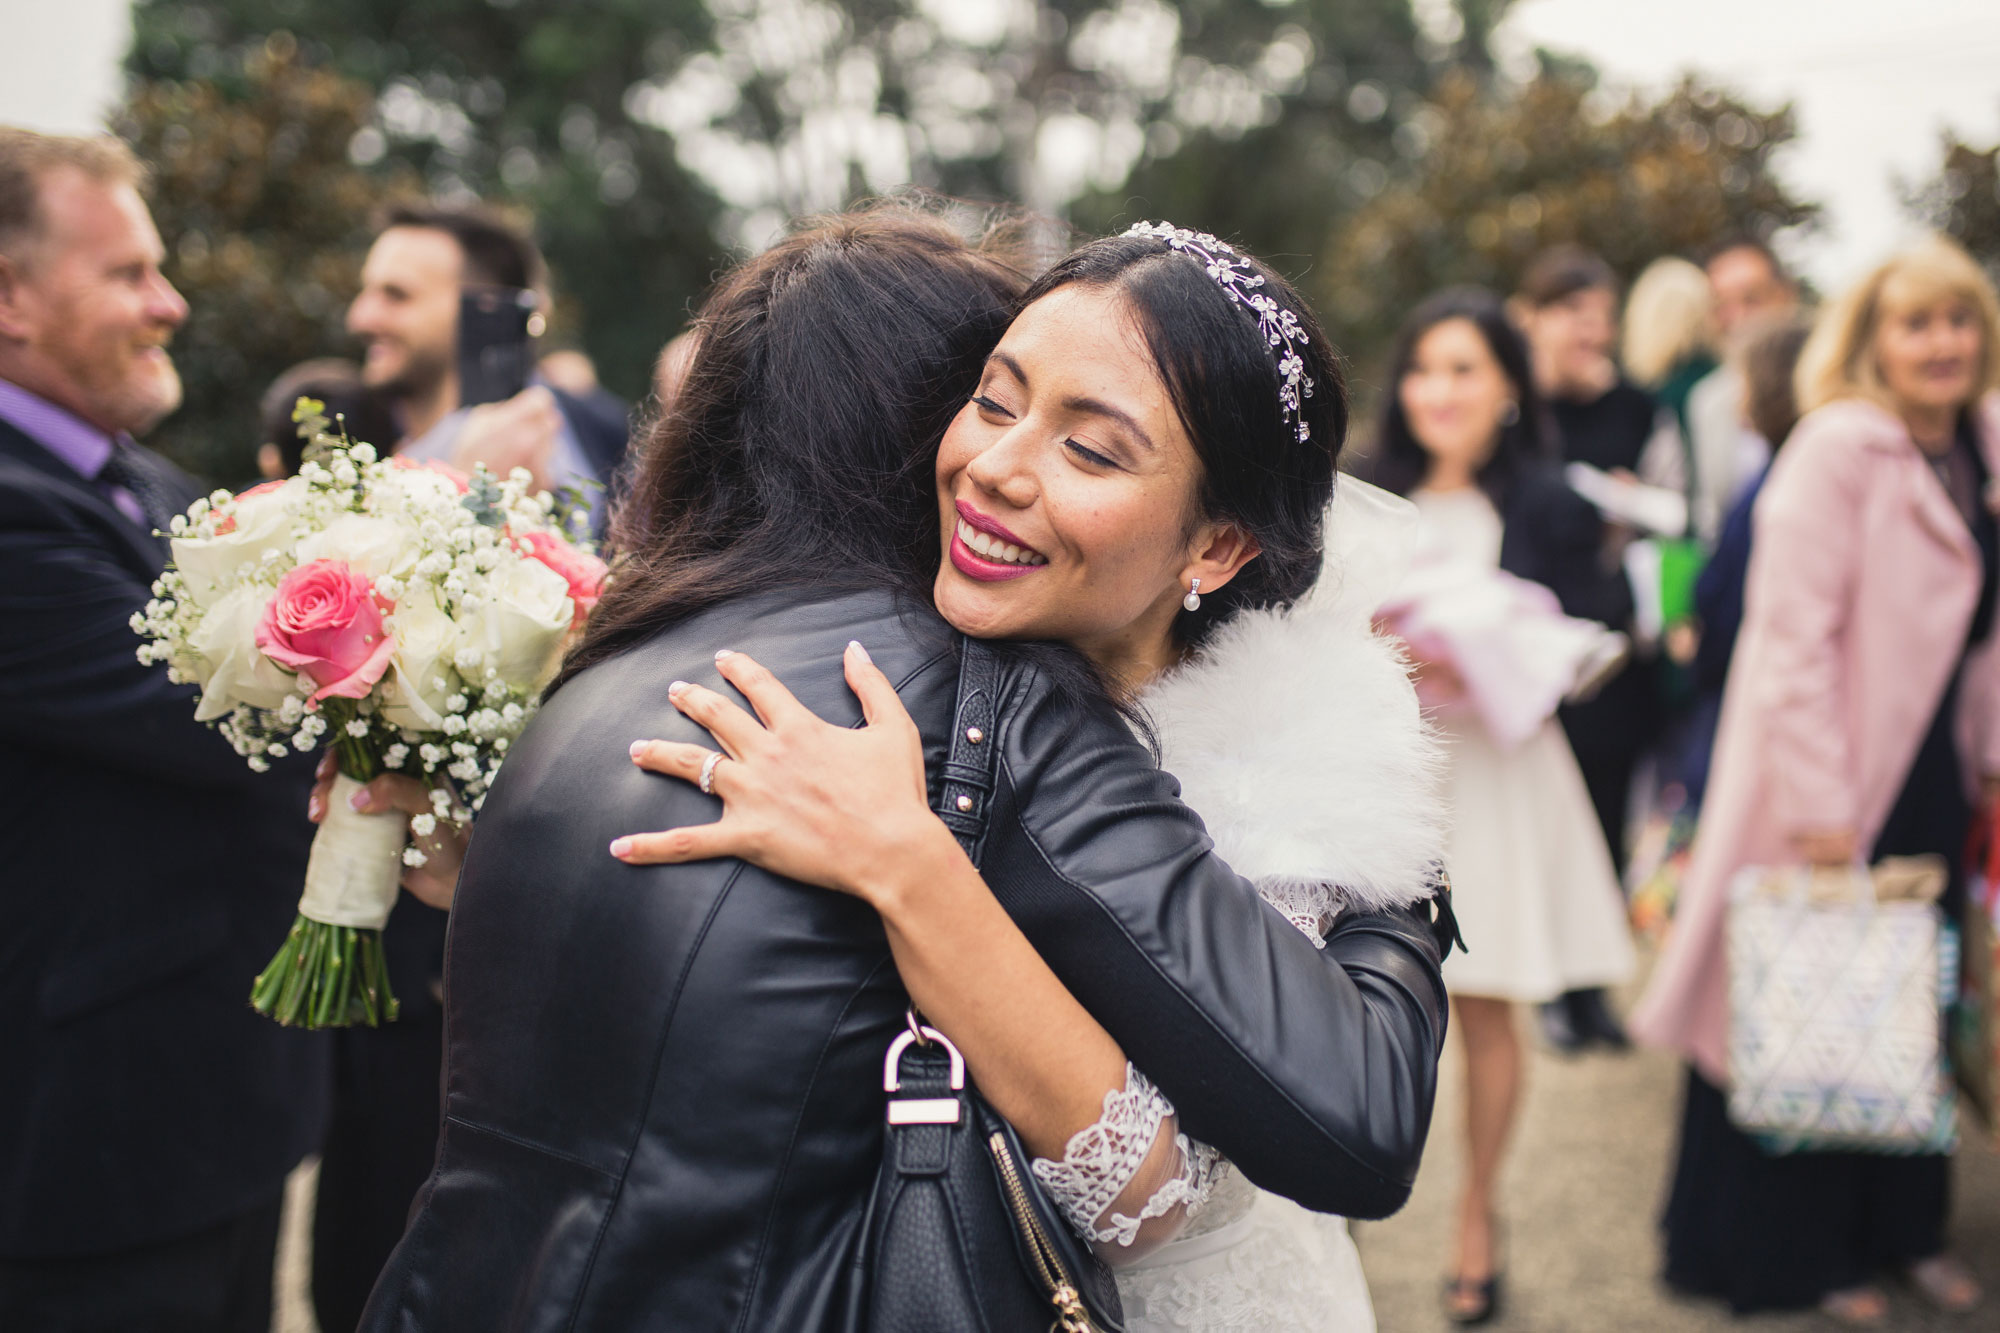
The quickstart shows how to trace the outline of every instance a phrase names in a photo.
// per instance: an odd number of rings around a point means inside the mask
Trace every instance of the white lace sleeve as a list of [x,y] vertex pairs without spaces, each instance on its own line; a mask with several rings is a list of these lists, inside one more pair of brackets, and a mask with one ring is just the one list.
[[1128,1263],[1174,1238],[1207,1194],[1224,1159],[1213,1149],[1178,1132],[1177,1117],[1168,1099],[1139,1071],[1128,1063],[1125,1087],[1106,1092],[1101,1119],[1071,1137],[1060,1162],[1036,1158],[1031,1167],[1072,1226],[1110,1264]]
[[1325,939],[1342,907],[1340,898],[1332,886],[1322,882],[1298,880],[1269,879],[1258,882],[1258,893],[1265,902],[1283,915],[1319,948],[1324,949]]

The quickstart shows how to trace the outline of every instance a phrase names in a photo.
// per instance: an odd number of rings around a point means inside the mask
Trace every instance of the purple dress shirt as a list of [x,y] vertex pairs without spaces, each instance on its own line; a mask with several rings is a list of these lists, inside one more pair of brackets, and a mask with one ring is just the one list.
[[151,529],[138,498],[122,487],[99,483],[99,474],[126,436],[113,437],[59,406],[6,380],[0,380],[0,418],[31,438],[88,481],[96,483],[121,512],[140,526]]

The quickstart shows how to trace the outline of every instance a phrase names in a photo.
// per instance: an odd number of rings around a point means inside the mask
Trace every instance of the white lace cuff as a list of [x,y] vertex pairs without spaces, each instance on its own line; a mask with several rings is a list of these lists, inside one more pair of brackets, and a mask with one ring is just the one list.
[[1324,949],[1326,936],[1342,909],[1342,902],[1334,887],[1324,882],[1270,879],[1258,882],[1257,891],[1262,899],[1286,918],[1312,941],[1317,948]]
[[1098,1244],[1134,1245],[1145,1223],[1180,1210],[1181,1220],[1208,1195],[1222,1159],[1216,1151],[1177,1132],[1173,1106],[1145,1076],[1128,1062],[1125,1088],[1105,1093],[1101,1119],[1070,1138],[1061,1162],[1036,1158],[1030,1166],[1078,1234]]

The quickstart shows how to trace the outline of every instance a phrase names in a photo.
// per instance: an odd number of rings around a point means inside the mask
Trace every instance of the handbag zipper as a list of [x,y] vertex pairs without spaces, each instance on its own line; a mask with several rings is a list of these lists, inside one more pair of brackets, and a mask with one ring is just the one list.
[[1009,1206],[1019,1229],[1027,1238],[1043,1284],[1059,1315],[1051,1333],[1094,1333],[1095,1327],[1055,1248],[1045,1233],[1029,1202],[1003,1134],[995,1131],[989,1138],[989,1146],[1001,1173]]

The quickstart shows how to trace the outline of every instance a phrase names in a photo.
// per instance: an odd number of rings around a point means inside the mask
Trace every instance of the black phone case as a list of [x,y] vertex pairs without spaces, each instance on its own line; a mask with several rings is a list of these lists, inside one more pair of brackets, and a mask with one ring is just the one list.
[[533,368],[533,341],[528,328],[537,303],[533,292],[514,288],[488,287],[465,289],[460,300],[457,358],[461,407],[508,400],[527,387]]

